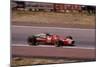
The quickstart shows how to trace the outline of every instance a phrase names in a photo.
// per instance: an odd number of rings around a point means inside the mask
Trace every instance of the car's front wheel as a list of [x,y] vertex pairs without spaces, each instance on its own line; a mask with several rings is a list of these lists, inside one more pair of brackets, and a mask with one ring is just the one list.
[[72,43],[68,45],[71,46],[75,46],[74,43],[75,45],[75,41],[72,41]]

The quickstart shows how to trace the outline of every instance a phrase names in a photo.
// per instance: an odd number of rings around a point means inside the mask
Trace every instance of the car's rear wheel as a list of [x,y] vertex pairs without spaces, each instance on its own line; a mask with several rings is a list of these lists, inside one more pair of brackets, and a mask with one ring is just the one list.
[[28,44],[31,45],[32,45],[32,37],[28,37],[27,41],[28,39]]
[[28,37],[28,44],[32,46],[36,46],[37,45],[36,42],[36,37]]
[[57,41],[55,45],[57,46],[55,47],[59,47],[63,45],[63,42],[59,40],[60,41]]

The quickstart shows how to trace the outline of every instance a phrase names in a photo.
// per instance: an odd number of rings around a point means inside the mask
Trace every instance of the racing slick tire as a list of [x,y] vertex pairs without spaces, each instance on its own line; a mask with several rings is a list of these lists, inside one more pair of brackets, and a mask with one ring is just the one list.
[[[71,41],[73,42],[67,46],[75,46],[74,43],[75,45],[75,41]],[[72,36],[68,36],[65,38],[73,39]]]
[[32,46],[36,46],[37,41],[36,43],[36,37],[34,36],[32,37],[28,37],[28,44]]
[[56,47],[59,47],[63,45],[63,42],[59,40],[59,41],[56,42]]
[[68,45],[71,46],[75,46],[74,43],[75,45],[75,41],[72,41],[72,43]]

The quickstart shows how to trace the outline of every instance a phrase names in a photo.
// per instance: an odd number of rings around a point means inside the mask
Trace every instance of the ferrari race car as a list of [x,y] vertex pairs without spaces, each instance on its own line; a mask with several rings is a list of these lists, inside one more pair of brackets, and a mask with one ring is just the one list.
[[65,46],[74,46],[74,44],[75,42],[71,36],[66,36],[65,38],[61,38],[60,36],[53,34],[46,33],[42,33],[40,34],[35,34],[31,36],[28,37],[28,41],[27,39],[29,45],[34,45],[35,46],[41,44],[41,45],[45,45],[49,44],[50,45],[55,45],[56,47]]

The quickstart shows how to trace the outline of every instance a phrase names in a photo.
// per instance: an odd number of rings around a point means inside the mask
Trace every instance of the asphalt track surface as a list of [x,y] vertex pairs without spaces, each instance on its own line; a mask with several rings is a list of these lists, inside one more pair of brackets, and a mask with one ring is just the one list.
[[13,46],[12,50],[12,54],[13,58],[14,56],[18,56],[22,57],[20,56],[25,57],[43,57],[47,58],[45,57],[49,58],[47,57],[56,58],[61,58],[65,59],[63,58],[69,59],[78,60],[82,60],[93,61],[94,60],[95,62],[96,58],[96,54],[95,49],[88,49],[74,48],[66,48],[68,49],[60,47],[55,47],[57,48],[53,47],[52,48],[50,47],[39,47],[27,46],[29,47],[21,46]]
[[[12,25],[11,28],[11,44],[12,42],[11,46],[28,46],[27,41],[28,36],[32,35],[33,34],[43,33],[47,33],[47,32],[52,34],[56,34],[62,37],[64,37],[68,35],[71,35],[76,42],[75,43],[76,46],[73,47],[86,48],[95,48],[96,46],[95,30],[96,29],[85,29],[71,28],[66,28],[52,27],[39,27],[25,26],[20,26]],[[45,46],[44,44],[43,46],[41,45],[38,47],[45,47]],[[46,47],[52,47],[54,46],[50,46],[48,44]]]

